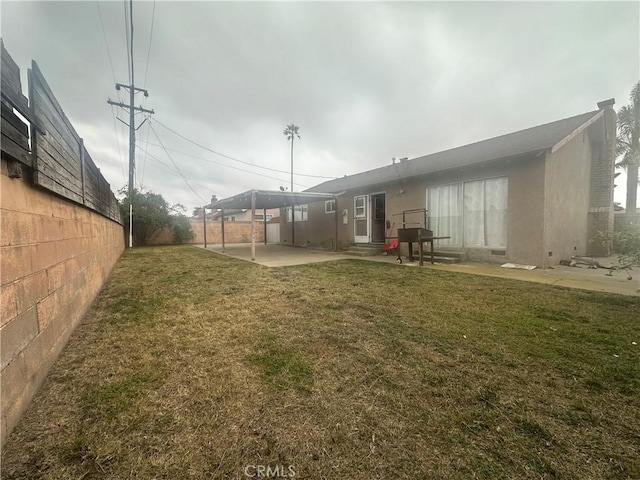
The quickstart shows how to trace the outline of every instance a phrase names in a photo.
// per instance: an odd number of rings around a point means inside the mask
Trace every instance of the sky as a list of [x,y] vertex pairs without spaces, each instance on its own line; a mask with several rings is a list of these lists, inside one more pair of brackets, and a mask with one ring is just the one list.
[[[417,157],[595,110],[597,102],[614,97],[616,109],[629,103],[630,90],[640,78],[640,2],[203,2],[135,1],[133,7],[133,57],[135,86],[147,89],[150,96],[136,95],[136,104],[155,111],[154,115],[137,114],[136,126],[149,117],[137,132],[136,185],[162,194],[169,203],[182,203],[188,210],[209,203],[212,195],[223,198],[254,188],[271,189],[290,186],[291,145],[282,133],[287,124],[299,125],[300,138],[294,141],[294,190],[300,191],[326,180],[391,164],[392,158]],[[84,143],[115,193],[127,183],[128,145],[127,111],[107,104],[107,99],[128,103],[128,94],[115,90],[115,82],[129,84],[124,2],[13,2],[4,0],[0,3],[1,33],[5,46],[22,70],[23,92],[27,91],[27,70],[34,59]],[[624,204],[625,182],[623,174],[616,181],[615,200]]]

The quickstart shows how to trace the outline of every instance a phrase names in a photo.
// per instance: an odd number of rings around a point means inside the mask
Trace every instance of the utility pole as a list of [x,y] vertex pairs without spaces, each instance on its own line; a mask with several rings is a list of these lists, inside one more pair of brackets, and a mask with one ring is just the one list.
[[145,113],[154,114],[153,110],[146,109],[134,106],[135,96],[136,92],[143,92],[145,97],[148,97],[148,91],[144,89],[135,87],[134,74],[133,47],[133,0],[130,0],[130,56],[131,62],[130,66],[131,78],[131,85],[125,85],[117,82],[115,87],[118,91],[122,88],[129,91],[129,104],[127,105],[120,102],[114,102],[109,98],[107,104],[114,105],[129,110],[129,124],[119,119],[123,123],[129,127],[130,136],[129,155],[129,179],[128,183],[129,209],[129,248],[133,247],[133,216],[132,211],[134,183],[135,159],[135,132],[145,123],[146,119],[137,127],[135,127],[135,112],[137,111]]
[[133,246],[133,217],[132,213],[134,181],[135,161],[135,133],[144,123],[146,119],[137,127],[135,125],[135,112],[137,111],[152,114],[156,113],[152,110],[134,106],[134,98],[136,92],[143,92],[146,98],[149,93],[144,89],[138,88],[133,85],[127,85],[116,83],[116,90],[123,88],[129,91],[130,95],[130,102],[128,105],[120,102],[115,102],[108,98],[108,104],[118,106],[122,108],[129,109],[129,123],[119,120],[129,127],[130,138],[129,143],[129,179],[128,183],[129,209],[129,249]]

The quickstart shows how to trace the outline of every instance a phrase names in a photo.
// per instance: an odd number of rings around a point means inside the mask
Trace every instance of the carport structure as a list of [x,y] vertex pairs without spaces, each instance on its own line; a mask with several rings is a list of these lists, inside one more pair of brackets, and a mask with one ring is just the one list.
[[[225,246],[224,213],[224,209],[247,209],[251,211],[251,260],[255,262],[255,248],[256,230],[255,213],[256,209],[263,210],[264,214],[263,218],[266,219],[266,210],[276,208],[291,208],[292,245],[295,245],[294,227],[295,223],[295,206],[336,199],[336,195],[332,194],[312,192],[295,192],[260,190],[253,189],[243,193],[214,202],[204,207],[206,209],[221,210],[222,247],[223,253]],[[337,250],[337,236],[338,214],[336,209],[334,225],[334,245]],[[266,235],[267,223],[262,221],[265,230],[264,241],[266,245]],[[206,212],[204,216],[206,223]]]

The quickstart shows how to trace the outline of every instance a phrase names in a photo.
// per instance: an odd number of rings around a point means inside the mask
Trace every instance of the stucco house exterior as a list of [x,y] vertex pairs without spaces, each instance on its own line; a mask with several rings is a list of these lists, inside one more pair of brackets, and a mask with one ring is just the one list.
[[[428,209],[427,226],[435,235],[451,237],[436,243],[437,251],[463,253],[473,261],[522,263],[547,268],[572,255],[607,255],[606,247],[590,241],[597,231],[613,230],[614,215],[613,204],[614,155],[616,134],[616,117],[612,99],[598,103],[598,110],[441,152],[412,159],[404,159],[383,167],[325,182],[307,190],[313,192],[334,193],[337,199],[295,207],[295,245],[346,250],[353,244],[382,245],[386,236],[394,236],[402,221],[401,211],[422,208]],[[281,243],[291,244],[291,210],[281,211]]]

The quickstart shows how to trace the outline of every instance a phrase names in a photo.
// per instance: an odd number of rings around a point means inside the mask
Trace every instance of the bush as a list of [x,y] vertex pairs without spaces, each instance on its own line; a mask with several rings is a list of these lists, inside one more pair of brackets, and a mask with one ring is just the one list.
[[189,219],[185,215],[179,214],[181,215],[172,215],[172,226],[174,234],[174,243],[179,244],[185,243],[193,239],[195,236],[191,229],[191,225]]
[[599,232],[592,241],[598,241],[608,245],[613,245],[613,250],[619,254],[617,266],[613,267],[608,275],[612,274],[614,270],[625,270],[628,274],[628,278],[632,280],[631,273],[631,268],[635,266],[640,266],[640,224],[629,224],[622,230],[618,232]]
[[630,224],[621,231],[615,234],[613,239],[615,252],[616,251],[620,254],[620,262],[631,266],[640,265],[640,224]]

